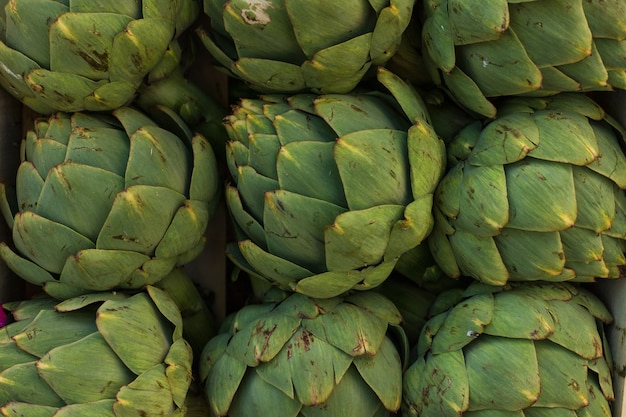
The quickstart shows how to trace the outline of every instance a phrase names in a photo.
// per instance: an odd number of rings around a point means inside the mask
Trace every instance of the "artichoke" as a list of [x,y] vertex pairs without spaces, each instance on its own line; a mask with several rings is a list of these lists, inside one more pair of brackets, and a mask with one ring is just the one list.
[[619,278],[619,266],[625,264],[624,243],[626,236],[626,157],[623,151],[625,133],[623,128],[595,102],[585,95],[576,93],[563,93],[545,98],[511,98],[501,103],[497,119],[471,123],[463,128],[447,148],[451,165],[435,192],[435,227],[428,240],[435,261],[449,276],[467,275],[491,285],[503,285],[507,280],[592,281],[598,278]]
[[377,286],[387,278],[401,255],[424,240],[433,227],[432,206],[434,188],[442,175],[445,162],[445,147],[430,125],[420,97],[405,83],[387,70],[379,69],[379,80],[392,94],[370,90],[360,93],[328,95],[297,94],[292,96],[272,95],[243,100],[226,121],[227,131],[231,139],[227,145],[227,162],[234,184],[227,186],[226,199],[236,226],[238,243],[229,245],[229,257],[246,271],[256,274],[282,288],[319,298],[336,296],[352,289],[365,290]]
[[222,121],[228,113],[226,106],[221,106],[215,99],[202,89],[200,85],[186,77],[184,72],[180,69],[173,72],[166,77],[151,83],[145,83],[138,88],[136,98],[132,103],[145,112],[162,126],[174,130],[177,125],[177,117],[182,118],[192,131],[202,134],[210,143],[213,149],[220,154],[218,159],[221,163],[224,159],[223,155],[227,136]]
[[415,0],[385,0],[381,1],[347,0],[331,3],[321,0],[294,1],[288,0],[204,0],[204,12],[210,19],[211,30],[200,28],[197,32],[211,55],[232,75],[245,81],[255,90],[265,93],[294,93],[307,90],[318,93],[348,93],[367,75],[369,70],[386,63],[399,47],[403,33],[410,21]]
[[437,417],[468,416],[578,416],[611,417],[609,402],[614,398],[609,367],[610,355],[605,340],[603,326],[613,318],[602,302],[587,290],[568,283],[531,283],[525,282],[498,287],[475,283],[464,290],[453,290],[456,294],[442,293],[440,302],[434,301],[431,318],[424,327],[413,358],[404,375],[403,386],[403,416]]
[[153,285],[155,287],[166,292],[178,308],[182,317],[183,325],[183,337],[191,347],[194,353],[194,359],[197,359],[197,357],[209,340],[216,335],[218,328],[216,320],[211,310],[205,300],[192,276],[187,271],[185,267],[177,267],[171,271],[168,275]]
[[60,302],[48,297],[6,304],[16,321],[3,328],[0,334],[0,414],[7,417],[28,416],[46,417],[75,416],[120,416],[139,415],[148,417],[185,415],[185,402],[192,378],[192,350],[182,335],[183,328],[181,315],[175,303],[161,290],[149,285],[145,291],[130,296],[121,292],[90,294]]
[[212,416],[246,417],[276,415],[278,409],[281,417],[313,417],[318,416],[375,417],[391,416],[400,406],[402,386],[402,371],[407,349],[404,333],[398,326],[402,317],[391,301],[371,290],[354,294],[344,298],[314,299],[296,293],[275,301],[266,299],[265,303],[245,306],[227,318],[219,334],[208,342],[202,354],[200,364],[200,380],[205,384],[205,392]]
[[201,10],[200,0],[122,0],[112,1],[72,0],[5,0],[0,3],[0,85],[32,109],[43,114],[50,114],[56,111],[72,112],[88,110],[98,111],[111,110],[128,104],[144,80],[161,78],[179,66],[182,50],[177,40],[180,34],[196,20]]
[[[38,119],[22,142],[22,162],[17,172],[15,196],[6,185],[1,188],[0,208],[12,231],[14,250],[6,243],[0,244],[0,256],[15,273],[33,284],[42,285],[47,293],[58,298],[66,298],[86,292],[104,291],[116,288],[137,288],[156,283],[176,267],[194,259],[204,248],[204,233],[220,196],[215,156],[206,139],[200,135],[179,136],[158,126],[149,118],[135,109],[123,107],[110,114],[60,113]],[[181,120],[180,131],[186,130]]]
[[523,1],[501,0],[486,2],[478,2],[471,0],[423,0],[424,17],[420,50],[435,82],[444,86],[462,105],[488,117],[494,117],[497,111],[490,98],[509,95],[549,95],[561,92],[575,92],[596,91],[626,88],[626,4],[621,0],[537,0]]

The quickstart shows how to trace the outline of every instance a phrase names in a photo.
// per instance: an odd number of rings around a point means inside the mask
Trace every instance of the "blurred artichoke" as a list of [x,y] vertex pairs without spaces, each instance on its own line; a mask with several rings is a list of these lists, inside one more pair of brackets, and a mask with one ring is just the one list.
[[192,377],[192,350],[182,336],[183,327],[181,315],[175,304],[162,290],[149,286],[146,291],[130,296],[120,292],[90,294],[56,304],[55,300],[46,298],[10,303],[4,306],[11,310],[16,321],[3,328],[0,337],[0,414],[4,416],[56,417],[67,416],[185,416],[185,401]]
[[432,229],[432,194],[443,172],[445,146],[430,126],[421,99],[408,85],[386,70],[380,68],[378,79],[392,94],[372,91],[351,94],[323,95],[301,94],[288,97],[275,95],[243,100],[225,122],[230,139],[226,157],[235,184],[227,187],[227,202],[237,227],[238,246],[230,245],[230,257],[242,267],[281,287],[319,298],[337,296],[353,288],[363,290],[375,287],[385,280],[402,254],[422,242]]
[[443,86],[463,105],[487,117],[494,117],[497,109],[488,98],[500,96],[524,94],[537,95],[548,95],[561,92],[609,90],[615,88],[626,89],[626,4],[621,0],[536,0],[524,1],[500,0],[485,2],[470,0],[423,0],[424,19],[422,33],[422,42],[424,59],[435,81]]
[[226,320],[220,333],[207,344],[200,361],[200,378],[205,385],[205,391],[212,416],[246,417],[276,415],[278,409],[281,417],[304,417],[331,416],[354,417],[389,417],[400,408],[402,384],[402,372],[407,346],[403,331],[398,327],[401,317],[394,305],[382,295],[369,291],[354,294],[344,298],[312,299],[300,294],[292,294],[280,301],[245,306]]
[[128,104],[145,78],[158,79],[178,67],[182,52],[177,37],[196,20],[202,10],[200,0],[123,0],[111,1],[73,0],[2,0],[0,7],[0,85],[28,106],[39,113],[50,114],[56,111],[71,112],[89,110],[100,111],[114,109]]
[[204,44],[215,59],[232,75],[246,81],[254,89],[264,93],[276,92],[293,93],[308,90],[318,93],[346,93],[353,89],[370,70],[387,62],[399,47],[402,35],[410,21],[415,0],[387,0],[381,1],[347,0],[331,3],[320,0],[295,1],[283,0],[204,0],[204,11],[210,18],[211,30],[198,29],[198,32]]
[[[204,248],[204,233],[219,198],[219,186],[215,156],[206,139],[200,135],[180,137],[158,126],[142,112],[126,107],[115,110],[111,115],[78,113],[70,114],[60,113],[37,120],[22,142],[22,162],[17,172],[15,196],[3,185],[0,203],[3,214],[11,229],[16,253],[5,243],[0,244],[0,255],[12,270],[31,283],[44,286],[45,291],[57,298],[67,298],[81,293],[122,288],[138,288],[157,282],[177,266],[193,260]],[[184,131],[185,127],[181,120],[180,129]]]
[[519,283],[498,287],[477,283],[470,285],[458,298],[442,293],[447,302],[436,303],[432,318],[426,323],[416,348],[415,356],[404,374],[403,387],[403,416],[437,417],[548,416],[611,417],[609,402],[614,398],[610,370],[610,356],[602,327],[613,319],[603,303],[587,290],[565,283]]
[[624,243],[626,236],[626,157],[623,151],[625,133],[623,128],[599,106],[584,94],[565,93],[546,98],[511,98],[501,103],[496,120],[466,125],[448,146],[448,156],[452,165],[438,186],[435,196],[435,226],[428,241],[437,264],[450,276],[467,275],[491,285],[501,285],[509,280],[592,281],[596,278],[619,278],[618,266],[625,264]]

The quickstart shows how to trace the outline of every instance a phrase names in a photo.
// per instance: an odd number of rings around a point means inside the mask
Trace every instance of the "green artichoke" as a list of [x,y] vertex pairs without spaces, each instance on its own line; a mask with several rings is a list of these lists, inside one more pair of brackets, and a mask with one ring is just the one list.
[[[158,126],[141,112],[128,107],[115,110],[112,114],[60,113],[37,120],[22,142],[22,162],[17,172],[15,195],[5,185],[1,189],[0,207],[12,231],[14,250],[6,243],[0,244],[0,256],[14,272],[33,284],[42,285],[47,293],[57,298],[67,298],[81,293],[123,288],[137,288],[156,283],[176,267],[192,260],[204,249],[204,234],[220,195],[215,155],[206,139],[200,135],[179,136]],[[184,132],[185,126],[181,120],[180,129]]]
[[392,94],[369,90],[362,93],[327,95],[298,94],[293,96],[274,95],[242,100],[225,122],[231,140],[227,146],[227,162],[235,184],[227,186],[226,199],[237,229],[238,244],[229,245],[230,257],[245,270],[258,275],[283,288],[319,298],[337,296],[351,289],[365,290],[376,286],[385,280],[402,254],[422,242],[431,230],[433,222],[432,211],[433,191],[442,175],[445,162],[445,147],[430,125],[420,97],[409,86],[387,70],[379,69],[378,79]]
[[402,372],[407,345],[404,333],[398,326],[401,320],[399,312],[388,299],[372,291],[353,294],[344,298],[314,299],[296,293],[278,301],[246,306],[230,316],[224,323],[221,332],[207,344],[200,361],[200,379],[205,385],[205,392],[212,416],[246,417],[276,415],[278,409],[281,417],[314,417],[318,416],[373,417],[391,416],[400,406],[402,386]]
[[36,417],[87,416],[185,416],[185,402],[192,378],[192,350],[182,335],[183,327],[181,314],[176,305],[162,290],[148,285],[146,291],[133,295],[126,295],[121,292],[89,294],[59,303],[49,297],[6,304],[16,321],[3,328],[0,334],[0,414],[9,417],[25,416]]
[[145,83],[138,88],[136,98],[132,103],[145,112],[162,126],[174,130],[177,125],[177,117],[182,118],[192,131],[200,133],[209,140],[213,149],[220,152],[219,161],[225,160],[223,155],[227,136],[222,121],[228,113],[227,107],[221,105],[198,84],[190,79],[180,69],[173,72],[166,77],[151,83]]
[[596,103],[584,94],[564,93],[546,98],[512,98],[502,102],[496,119],[468,124],[447,147],[451,166],[437,188],[435,195],[435,227],[428,240],[434,258],[446,274],[455,277],[466,275],[492,285],[503,285],[507,280],[592,281],[598,278],[619,278],[619,266],[625,264],[624,243],[626,236],[626,157],[623,151],[625,133],[623,128]]
[[475,283],[453,296],[441,294],[445,302],[435,302],[432,317],[424,327],[413,358],[403,377],[403,416],[438,417],[481,416],[578,416],[611,417],[609,402],[613,399],[609,352],[602,327],[613,319],[602,302],[587,290],[567,283],[545,283],[519,283],[498,287]]
[[179,309],[183,320],[183,336],[193,350],[195,360],[203,349],[207,342],[216,335],[218,329],[217,322],[212,312],[200,291],[197,284],[192,277],[187,271],[185,267],[177,267],[171,271],[168,275],[153,285],[155,287],[166,292]]
[[294,93],[307,90],[319,93],[348,93],[367,75],[369,70],[386,63],[399,47],[403,33],[410,21],[415,0],[385,0],[381,1],[347,0],[331,3],[321,0],[296,1],[292,0],[204,0],[204,12],[210,19],[211,30],[199,29],[198,33],[209,52],[230,74],[245,81],[255,90],[265,93]]
[[424,18],[420,50],[435,82],[444,86],[461,104],[487,117],[495,116],[496,108],[489,98],[500,96],[525,94],[532,95],[547,95],[563,92],[597,91],[626,88],[626,4],[621,0],[542,0],[477,2],[473,0],[423,0]]
[[2,0],[0,7],[0,85],[32,109],[45,115],[58,111],[71,112],[89,110],[99,111],[110,110],[126,105],[132,100],[137,89],[146,78],[158,79],[177,68],[181,59],[182,49],[177,40],[178,36],[197,19],[201,11],[200,0],[128,0],[106,1],[80,0]]

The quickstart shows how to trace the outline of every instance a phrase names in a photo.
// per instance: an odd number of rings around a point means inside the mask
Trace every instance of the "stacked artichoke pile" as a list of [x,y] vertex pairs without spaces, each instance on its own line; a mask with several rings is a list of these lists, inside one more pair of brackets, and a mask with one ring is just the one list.
[[[204,252],[207,229],[220,201],[221,189],[217,156],[210,142],[223,139],[205,136],[222,116],[212,98],[184,77],[192,45],[188,34],[199,17],[202,5],[194,1],[10,1],[2,2],[0,44],[0,84],[35,114],[22,136],[6,140],[19,144],[19,167],[1,187],[0,207],[11,234],[1,244],[0,257],[15,275],[31,284],[33,296],[22,300],[2,300],[10,318],[0,336],[0,414],[4,416],[120,416],[124,415],[165,416],[203,415],[207,404],[194,386],[198,354],[216,330],[208,304],[185,266]],[[164,100],[159,96],[164,84],[180,86]]]
[[[0,330],[0,416],[212,416],[221,417],[552,416],[609,417],[620,408],[613,406],[623,354],[615,364],[606,333],[620,307],[604,305],[593,282],[621,281],[626,260],[626,129],[601,104],[599,93],[626,87],[626,3],[622,0],[544,0],[475,2],[470,0],[351,0],[333,4],[317,0],[168,0],[116,1],[6,0],[0,16],[0,85],[37,115],[21,139],[19,168],[1,188],[0,208],[11,234],[0,246],[0,257],[13,273],[37,291],[32,298],[4,301],[9,323]],[[188,267],[205,255],[206,234],[221,203],[229,214],[227,241],[219,248],[230,275],[214,277],[244,290],[243,299],[224,294],[228,315],[217,324]],[[215,92],[188,77],[195,65],[209,63],[222,72],[229,92],[218,105]]]

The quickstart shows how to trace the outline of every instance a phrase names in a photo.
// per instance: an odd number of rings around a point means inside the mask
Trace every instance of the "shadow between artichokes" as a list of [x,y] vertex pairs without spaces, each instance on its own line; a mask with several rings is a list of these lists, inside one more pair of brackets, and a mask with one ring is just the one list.
[[379,68],[378,81],[387,91],[370,90],[348,94],[265,95],[257,99],[243,99],[225,121],[230,140],[227,146],[227,160],[233,183],[226,187],[226,200],[236,228],[237,243],[229,244],[228,251],[230,258],[245,270],[284,288],[319,298],[336,296],[352,289],[365,290],[377,286],[387,278],[402,254],[422,242],[432,229],[433,222],[432,207],[434,190],[443,173],[445,161],[445,146],[431,126],[421,98],[412,87],[387,70]]
[[82,293],[124,288],[137,288],[156,283],[176,267],[192,260],[202,251],[205,241],[204,232],[219,200],[220,192],[215,155],[207,140],[202,135],[192,135],[181,119],[179,124],[182,138],[160,127],[142,112],[124,106],[110,114],[60,113],[38,119],[22,141],[21,153],[22,161],[17,172],[15,190],[2,184],[0,204],[3,214],[12,231],[13,248],[6,242],[0,243],[0,256],[15,273],[33,284],[41,285],[48,294],[58,298],[68,298]]

